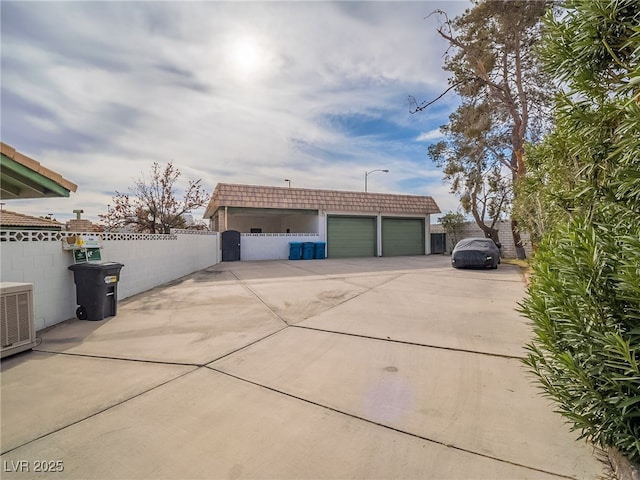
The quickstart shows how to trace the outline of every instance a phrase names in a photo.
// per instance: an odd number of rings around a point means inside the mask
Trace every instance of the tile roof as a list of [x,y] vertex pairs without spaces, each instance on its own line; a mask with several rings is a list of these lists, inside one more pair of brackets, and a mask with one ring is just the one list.
[[287,209],[305,209],[348,212],[360,212],[408,214],[422,215],[440,213],[440,209],[431,196],[424,196],[329,190],[263,186],[220,183],[216,187],[203,217],[210,218],[221,207],[241,207]]
[[51,228],[53,227],[61,229],[63,228],[63,224],[57,221],[44,219],[2,209],[0,212],[0,227],[26,227]]
[[34,171],[57,184],[70,191],[75,192],[77,191],[77,185],[63,177],[59,174],[45,167],[35,160],[19,152],[13,147],[0,141],[0,152],[7,157],[13,160],[19,164],[29,169]]

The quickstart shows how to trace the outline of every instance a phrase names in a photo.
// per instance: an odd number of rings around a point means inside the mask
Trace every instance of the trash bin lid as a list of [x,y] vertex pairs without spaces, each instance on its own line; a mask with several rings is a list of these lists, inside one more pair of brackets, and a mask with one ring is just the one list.
[[72,271],[79,270],[84,270],[95,269],[100,270],[118,267],[122,268],[125,265],[117,262],[85,262],[87,263],[82,263],[71,265],[67,268]]

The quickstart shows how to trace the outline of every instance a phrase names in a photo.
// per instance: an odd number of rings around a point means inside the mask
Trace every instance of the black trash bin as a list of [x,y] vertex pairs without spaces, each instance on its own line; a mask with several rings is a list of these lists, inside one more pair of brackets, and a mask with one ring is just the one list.
[[107,317],[115,316],[117,312],[117,288],[121,268],[125,265],[115,262],[94,263],[88,262],[67,267],[74,272],[74,281],[76,285],[76,296],[78,307],[76,311],[77,317],[82,320],[101,320]]

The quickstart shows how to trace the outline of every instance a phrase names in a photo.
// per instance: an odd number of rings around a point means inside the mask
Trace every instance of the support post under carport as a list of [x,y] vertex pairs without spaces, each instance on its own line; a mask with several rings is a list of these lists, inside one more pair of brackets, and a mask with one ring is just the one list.
[[431,252],[431,242],[430,221],[430,215],[428,214],[425,218],[425,254],[430,256]]
[[377,239],[376,243],[377,249],[377,257],[382,257],[382,218],[381,213],[377,213],[376,224],[376,231]]

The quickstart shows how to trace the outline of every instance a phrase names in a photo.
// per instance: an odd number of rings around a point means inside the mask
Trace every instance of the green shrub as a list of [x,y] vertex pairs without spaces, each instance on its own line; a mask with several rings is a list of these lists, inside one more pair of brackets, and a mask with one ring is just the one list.
[[[538,377],[546,394],[558,404],[558,410],[581,435],[604,447],[615,447],[632,462],[640,463],[640,61],[640,4],[635,0],[571,0],[565,2],[563,15],[547,18],[547,33],[542,50],[546,68],[569,90],[558,95],[555,111],[557,120],[555,132],[534,153],[531,164],[536,170],[527,191],[542,206],[536,210],[522,208],[523,214],[536,215],[542,239],[534,259],[532,279],[520,311],[532,322],[534,336],[525,362]],[[540,181],[541,191],[535,192],[535,180]]]
[[535,340],[528,345],[529,355],[525,362],[538,376],[547,395],[557,402],[560,411],[572,424],[572,428],[603,447],[616,447],[632,461],[640,461],[640,226],[625,220],[632,212],[615,205],[607,205],[597,211],[592,219],[578,215],[545,238],[535,256],[534,274],[521,310],[533,323]]

